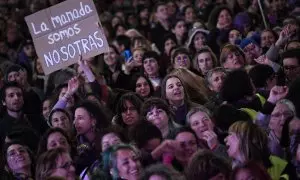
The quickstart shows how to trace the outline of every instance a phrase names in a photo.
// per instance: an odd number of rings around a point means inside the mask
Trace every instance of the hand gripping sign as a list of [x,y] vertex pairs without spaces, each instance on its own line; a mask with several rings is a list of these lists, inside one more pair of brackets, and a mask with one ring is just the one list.
[[84,58],[89,58],[105,52],[108,52],[109,48],[106,38],[102,30],[96,8],[92,0],[68,0],[48,8],[40,11],[26,17],[24,17],[31,33],[37,54],[42,65],[45,74],[49,74],[57,70],[64,68],[77,62],[80,55]]

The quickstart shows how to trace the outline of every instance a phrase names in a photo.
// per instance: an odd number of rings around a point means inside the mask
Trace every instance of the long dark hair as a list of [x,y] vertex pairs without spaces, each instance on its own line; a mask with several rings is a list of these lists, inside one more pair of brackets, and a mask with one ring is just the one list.
[[90,116],[96,119],[96,128],[99,130],[101,130],[105,128],[109,127],[110,123],[107,117],[103,111],[103,110],[98,107],[95,103],[88,101],[83,101],[82,103],[75,107],[77,108],[74,109],[82,108],[86,110]]

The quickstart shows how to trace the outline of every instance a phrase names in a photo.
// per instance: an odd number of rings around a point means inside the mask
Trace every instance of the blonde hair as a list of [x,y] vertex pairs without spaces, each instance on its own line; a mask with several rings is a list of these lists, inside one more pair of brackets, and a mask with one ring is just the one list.
[[[207,97],[209,93],[209,92],[206,86],[205,85],[205,80],[201,77],[197,75],[189,70],[185,68],[177,68],[170,72],[170,75],[177,75],[182,82],[189,96],[191,101],[198,103],[203,103],[207,102]],[[197,102],[197,100],[199,101],[203,101],[201,102]]]
[[260,162],[263,162],[266,167],[270,166],[269,155],[270,155],[268,147],[268,138],[267,133],[254,123],[246,121],[237,121],[230,126],[229,131],[230,132],[235,133],[240,140],[239,150],[240,150],[242,156],[246,162],[252,160]]
[[221,52],[219,60],[220,58],[220,63],[219,61],[220,65],[224,66],[222,65],[226,62],[227,58],[228,55],[233,52],[238,52],[243,56],[244,62],[243,62],[245,65],[245,55],[242,49],[239,47],[235,45],[230,44],[226,44],[222,49]]
[[[125,34],[127,36],[130,38],[138,37],[142,37],[143,36],[138,30],[134,29],[130,29],[126,31]],[[135,35],[132,35],[133,34]]]

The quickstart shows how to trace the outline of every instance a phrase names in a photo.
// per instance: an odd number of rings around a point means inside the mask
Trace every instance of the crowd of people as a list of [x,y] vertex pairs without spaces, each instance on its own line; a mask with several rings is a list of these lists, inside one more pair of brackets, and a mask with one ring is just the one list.
[[101,30],[105,35],[109,44],[108,52],[91,58],[78,57],[78,63],[46,75],[42,67],[42,58],[38,57],[24,17],[63,1],[61,0],[0,0],[0,140],[1,149],[0,166],[0,180],[73,180],[77,179],[88,180],[222,180],[295,180],[300,179],[300,0],[172,0],[161,1],[149,0],[94,0],[101,22]]

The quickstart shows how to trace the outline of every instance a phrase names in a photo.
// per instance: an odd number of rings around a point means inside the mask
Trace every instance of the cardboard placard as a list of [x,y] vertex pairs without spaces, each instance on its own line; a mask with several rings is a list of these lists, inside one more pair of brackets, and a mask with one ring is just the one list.
[[45,74],[49,74],[57,70],[64,68],[77,62],[81,54],[83,58],[89,58],[105,52],[108,52],[109,48],[106,38],[102,30],[96,8],[92,0],[68,0],[48,8],[40,11],[26,17],[24,17],[31,33],[37,54],[40,60]]

